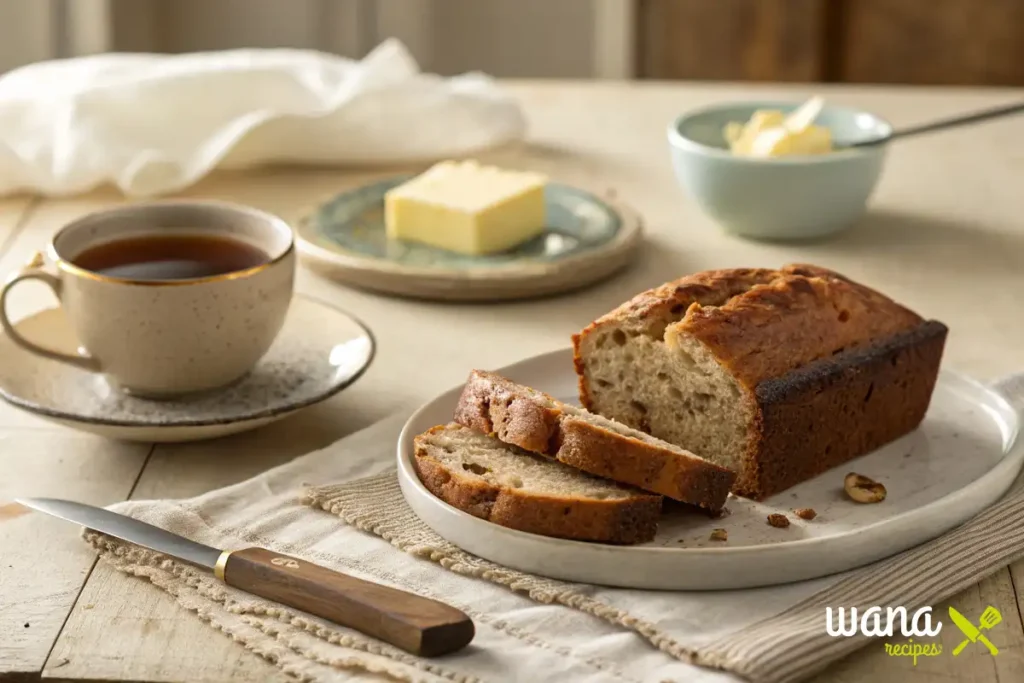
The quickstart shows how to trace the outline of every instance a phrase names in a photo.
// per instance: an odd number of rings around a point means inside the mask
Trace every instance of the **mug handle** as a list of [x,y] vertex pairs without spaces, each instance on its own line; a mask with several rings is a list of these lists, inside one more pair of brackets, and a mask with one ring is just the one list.
[[0,289],[0,326],[15,344],[28,351],[44,357],[63,362],[91,371],[100,370],[98,361],[91,356],[67,354],[43,347],[27,339],[16,330],[7,313],[7,298],[9,294],[18,283],[30,280],[38,280],[48,285],[62,304],[62,283],[59,277],[43,269],[43,259],[41,254],[36,253],[29,264],[9,276]]

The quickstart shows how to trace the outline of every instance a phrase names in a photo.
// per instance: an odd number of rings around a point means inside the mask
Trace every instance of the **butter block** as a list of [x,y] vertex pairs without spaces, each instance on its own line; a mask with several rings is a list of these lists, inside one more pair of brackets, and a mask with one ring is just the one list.
[[438,163],[422,174],[388,191],[385,195],[385,225],[387,238],[417,242],[468,255],[482,255],[508,250],[542,233],[545,228],[545,206],[544,189],[548,178],[538,173],[505,170],[468,161],[459,162],[447,161]]

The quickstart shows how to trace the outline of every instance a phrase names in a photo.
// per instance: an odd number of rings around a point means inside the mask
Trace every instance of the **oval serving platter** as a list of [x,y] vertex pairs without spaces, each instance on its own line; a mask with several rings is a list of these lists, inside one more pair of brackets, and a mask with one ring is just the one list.
[[[450,421],[461,387],[450,390],[421,407],[406,423],[398,441],[398,477],[405,498],[420,519],[446,540],[475,555],[508,567],[561,580],[645,589],[686,590],[740,589],[804,580],[841,572],[887,557],[931,539],[964,522],[998,500],[1008,490],[1024,462],[1024,445],[1018,437],[1019,419],[1012,407],[996,392],[955,372],[941,371],[926,418],[916,432],[761,502],[730,496],[727,515],[717,519],[667,504],[657,537],[650,543],[633,546],[615,546],[550,538],[506,528],[462,512],[432,495],[420,482],[413,467],[413,436],[435,425]],[[576,381],[569,349],[533,357],[497,371],[504,375],[576,405]],[[867,505],[851,502],[842,491],[845,473],[858,472],[884,483],[889,495],[883,503]],[[767,514],[786,513],[792,526],[780,530],[767,524]],[[818,516],[810,522],[795,517],[794,508],[813,508]],[[714,528],[726,528],[729,539],[725,543],[708,538]]]
[[424,245],[386,239],[383,215],[384,192],[410,178],[405,176],[380,181],[333,197],[300,221],[297,230],[299,252],[307,265],[342,283],[399,296],[452,301],[493,301],[549,295],[580,288],[609,276],[629,264],[642,238],[641,222],[636,212],[609,195],[602,197],[588,191],[560,184],[548,184],[545,193],[548,226],[544,233],[510,251],[486,256],[467,256]]

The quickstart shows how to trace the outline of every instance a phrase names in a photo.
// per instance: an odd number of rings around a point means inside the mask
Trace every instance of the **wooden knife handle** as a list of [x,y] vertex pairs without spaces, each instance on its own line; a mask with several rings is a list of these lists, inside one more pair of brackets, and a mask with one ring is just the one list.
[[215,574],[229,585],[250,593],[315,615],[389,643],[418,656],[432,657],[454,652],[470,643],[475,633],[474,624],[466,614],[441,602],[339,573],[303,560],[255,547],[223,553],[217,563]]

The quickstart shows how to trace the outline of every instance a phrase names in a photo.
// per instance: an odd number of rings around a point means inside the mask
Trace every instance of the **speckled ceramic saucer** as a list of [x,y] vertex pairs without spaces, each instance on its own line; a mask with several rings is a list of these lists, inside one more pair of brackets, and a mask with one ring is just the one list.
[[[301,409],[327,399],[355,381],[371,363],[375,346],[372,335],[359,321],[329,305],[301,297],[294,298],[282,330],[269,352],[243,380],[223,390],[178,400],[154,401],[128,396],[113,388],[103,376],[26,352],[0,334],[0,396],[13,405],[69,427],[120,440],[155,442],[180,442],[214,438],[252,429],[285,417]],[[16,326],[20,333],[49,347],[74,352],[78,342],[60,309],[49,309],[23,319]]]
[[300,254],[307,265],[340,282],[389,294],[437,300],[466,301],[503,300],[545,295],[576,289],[600,280],[623,268],[631,260],[642,238],[641,221],[636,213],[608,193],[601,197],[581,189],[553,183],[546,188],[547,231],[509,252],[479,257],[466,256],[419,244],[386,240],[383,219],[384,192],[407,179],[408,175],[368,185],[330,199],[302,220],[297,230]]

